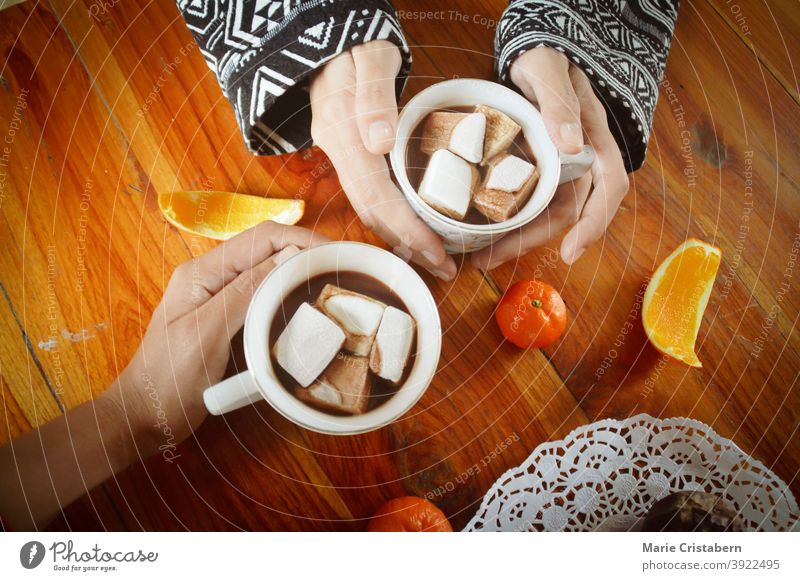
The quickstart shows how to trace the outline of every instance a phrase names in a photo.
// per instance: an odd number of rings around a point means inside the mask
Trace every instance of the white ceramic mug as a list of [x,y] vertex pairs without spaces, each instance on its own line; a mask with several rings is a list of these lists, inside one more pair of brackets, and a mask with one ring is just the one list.
[[[573,180],[588,172],[594,159],[594,150],[586,145],[581,153],[561,156],[550,138],[541,115],[534,105],[523,96],[500,84],[480,79],[454,79],[435,84],[421,91],[404,107],[399,116],[396,142],[390,154],[392,168],[401,190],[414,210],[429,227],[442,237],[446,250],[451,253],[467,253],[479,250],[498,240],[508,233],[530,222],[544,210],[550,202],[558,185]],[[529,200],[516,215],[505,221],[491,224],[469,224],[452,219],[434,210],[421,199],[409,181],[406,165],[406,153],[410,136],[421,121],[432,111],[461,106],[473,106],[478,104],[487,105],[506,114],[522,127],[522,132],[534,155],[540,178]]]
[[[292,256],[273,270],[258,288],[250,304],[244,325],[244,349],[248,370],[204,390],[204,401],[211,414],[219,415],[264,399],[286,418],[301,426],[317,432],[338,435],[356,434],[371,431],[398,419],[421,398],[433,377],[439,361],[441,348],[441,326],[436,304],[426,284],[408,264],[393,254],[374,246],[355,242],[331,242],[304,250]],[[274,370],[270,354],[269,333],[273,320],[280,312],[284,297],[316,275],[338,272],[353,271],[378,279],[390,289],[403,301],[417,325],[416,357],[408,377],[395,395],[379,406],[361,415],[340,416],[324,413],[298,400],[281,384]]]

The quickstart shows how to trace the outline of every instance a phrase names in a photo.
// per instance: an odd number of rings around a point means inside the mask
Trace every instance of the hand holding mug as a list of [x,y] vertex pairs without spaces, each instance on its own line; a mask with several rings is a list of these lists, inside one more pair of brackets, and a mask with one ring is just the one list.
[[401,56],[397,47],[387,41],[374,41],[353,48],[331,60],[313,79],[310,87],[312,114],[311,136],[330,158],[348,198],[362,221],[393,247],[395,253],[422,266],[444,280],[451,280],[456,274],[455,262],[446,253],[440,239],[417,217],[391,179],[384,155],[390,151],[394,143],[398,112],[395,95],[395,81],[401,65]]
[[609,128],[605,109],[595,94],[587,77],[580,69],[571,65],[564,55],[552,49],[541,47],[526,52],[516,59],[510,69],[511,80],[529,100],[538,105],[551,139],[562,154],[577,154],[585,142],[594,147],[595,157],[589,173],[573,181],[561,185],[546,210],[530,223],[483,250],[474,254],[472,260],[474,265],[483,269],[491,269],[544,244],[565,229],[570,228],[561,245],[561,257],[568,264],[572,264],[582,255],[586,248],[601,237],[609,225],[628,189],[629,184],[620,150]]
[[202,397],[203,389],[221,380],[229,359],[231,338],[242,328],[249,304],[256,289],[269,272],[299,250],[326,241],[324,237],[305,229],[265,222],[223,243],[207,253],[182,264],[174,271],[163,297],[153,314],[141,344],[130,363],[104,397],[110,397],[123,409],[141,455],[146,456],[156,451],[159,443],[164,440],[164,428],[167,423],[174,443],[182,441],[205,419],[207,412]]

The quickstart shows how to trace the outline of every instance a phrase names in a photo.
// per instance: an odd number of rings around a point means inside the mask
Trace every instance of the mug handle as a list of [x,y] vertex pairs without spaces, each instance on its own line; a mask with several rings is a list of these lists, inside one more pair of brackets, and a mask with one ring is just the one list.
[[263,399],[251,372],[248,370],[224,380],[206,389],[203,394],[203,400],[209,412],[213,415],[220,415],[257,402]]
[[594,160],[595,156],[594,149],[589,145],[584,145],[581,152],[574,154],[559,154],[561,169],[559,185],[572,181],[580,177],[589,171]]

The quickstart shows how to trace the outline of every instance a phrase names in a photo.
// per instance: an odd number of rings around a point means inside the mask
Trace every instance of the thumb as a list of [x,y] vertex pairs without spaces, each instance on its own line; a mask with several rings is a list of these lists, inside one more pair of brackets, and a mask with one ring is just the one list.
[[353,48],[352,53],[356,71],[356,96],[355,100],[357,123],[363,144],[370,153],[381,155],[388,153],[394,145],[397,119],[398,115],[395,91],[396,77],[400,69],[401,61],[399,50],[388,41],[374,41]]
[[516,69],[512,78],[519,79],[518,85],[530,100],[537,102],[549,134],[559,151],[563,153],[572,154],[580,152],[584,143],[580,115],[580,104],[569,74],[569,62],[564,55],[554,50],[545,47],[532,50],[520,56],[514,64]]
[[250,303],[256,290],[264,279],[273,269],[298,252],[299,248],[290,244],[271,257],[239,275],[206,303],[200,309],[205,312],[199,316],[199,321],[206,321],[226,337],[228,341],[241,329],[244,323]]

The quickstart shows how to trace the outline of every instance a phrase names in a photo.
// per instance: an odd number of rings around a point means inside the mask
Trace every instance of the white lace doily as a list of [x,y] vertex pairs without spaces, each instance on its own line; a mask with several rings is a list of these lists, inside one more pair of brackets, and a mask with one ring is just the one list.
[[798,506],[787,485],[760,462],[750,457],[729,440],[721,437],[705,424],[686,418],[658,419],[643,414],[621,421],[607,419],[576,429],[563,440],[542,444],[519,466],[503,474],[485,495],[479,510],[466,527],[465,531],[555,531],[636,530],[639,522],[655,501],[672,492],[683,490],[702,490],[719,495],[738,511],[748,530],[790,530],[798,525]]

